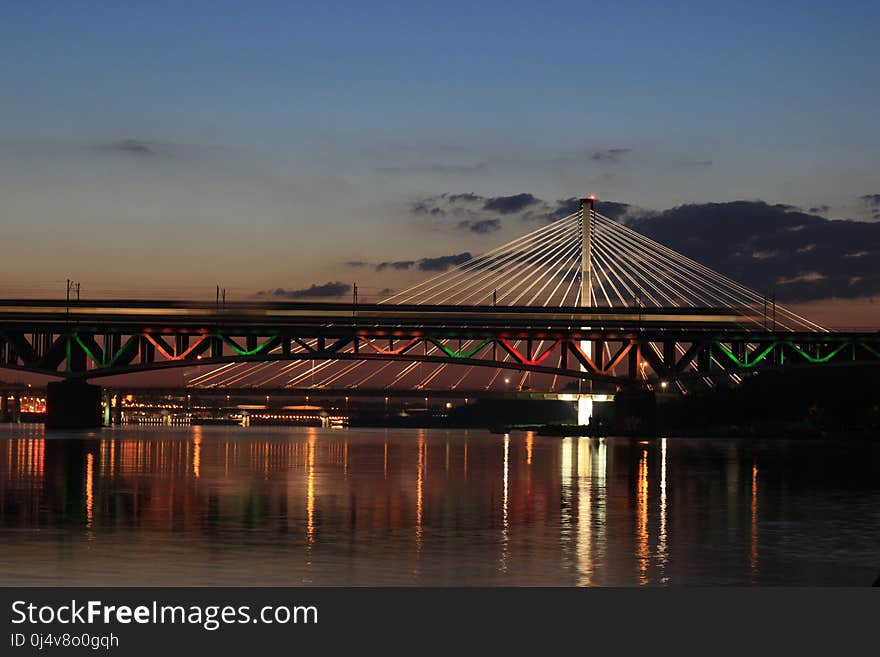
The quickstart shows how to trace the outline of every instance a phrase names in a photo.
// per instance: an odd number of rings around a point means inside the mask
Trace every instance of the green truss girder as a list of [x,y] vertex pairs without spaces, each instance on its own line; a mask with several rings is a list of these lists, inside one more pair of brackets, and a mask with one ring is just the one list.
[[[813,356],[803,350],[791,340],[778,340],[772,342],[758,353],[751,357],[747,354],[742,361],[721,342],[716,340],[712,344],[718,347],[729,359],[739,367],[748,368],[755,367],[769,355],[777,347],[787,346],[811,364],[820,364],[828,362],[848,347],[856,343],[846,340],[839,344],[830,352],[823,356]],[[864,347],[876,355],[880,355],[868,346],[863,344]],[[784,360],[784,351],[781,356]]]
[[277,334],[271,336],[265,341],[254,348],[249,350],[241,347],[231,339],[219,332],[215,332],[214,336],[220,339],[234,351],[237,355],[244,356],[251,356],[259,354],[277,345],[280,338]]
[[466,359],[470,358],[492,342],[492,338],[485,339],[476,347],[472,349],[464,351],[455,351],[449,348],[440,341],[433,338],[429,338],[429,341],[450,357],[454,359]]

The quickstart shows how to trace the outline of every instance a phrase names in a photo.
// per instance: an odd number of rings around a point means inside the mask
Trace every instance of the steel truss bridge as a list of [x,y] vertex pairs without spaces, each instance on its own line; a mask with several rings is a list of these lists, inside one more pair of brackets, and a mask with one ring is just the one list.
[[880,362],[880,334],[742,330],[740,315],[714,308],[610,309],[508,307],[406,306],[335,304],[236,304],[219,310],[212,304],[101,301],[71,307],[52,301],[0,301],[0,366],[37,373],[87,379],[171,367],[276,361],[397,361],[477,366],[617,383],[672,381],[747,372],[756,368]]
[[349,388],[395,390],[499,390],[499,372],[517,373],[513,388],[553,391],[584,387],[584,381],[620,386],[673,386],[682,391],[698,382],[707,385],[725,376],[738,383],[743,373],[765,368],[880,363],[880,333],[833,333],[783,307],[768,303],[766,297],[594,211],[592,198],[582,200],[580,211],[548,224],[376,304],[334,303],[251,303],[155,302],[126,300],[77,302],[22,300],[0,300],[0,367],[81,380],[165,368],[199,366],[191,385],[204,387]]

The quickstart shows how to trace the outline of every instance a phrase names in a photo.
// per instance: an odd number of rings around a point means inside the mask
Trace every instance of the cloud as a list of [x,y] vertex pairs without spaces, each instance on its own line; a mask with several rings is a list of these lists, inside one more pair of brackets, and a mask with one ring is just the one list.
[[831,207],[826,204],[820,204],[822,205],[815,206],[808,209],[808,212],[812,214],[824,214],[830,211]]
[[880,194],[867,194],[860,197],[860,198],[868,207],[873,219],[880,219]]
[[[580,209],[580,199],[577,197],[572,197],[565,199],[561,199],[554,202],[555,206],[550,213],[544,216],[532,217],[527,218],[535,218],[547,221],[553,221],[570,215],[576,212]],[[615,220],[621,220],[634,209],[631,205],[618,202],[597,200],[594,206],[596,212]]]
[[623,156],[631,152],[632,149],[628,148],[610,148],[594,152],[591,156],[591,159],[595,161],[613,163],[619,162]]
[[521,193],[508,196],[485,197],[471,192],[447,193],[421,198],[413,202],[410,207],[411,215],[426,216],[435,219],[432,228],[464,230],[483,235],[501,230],[503,217],[523,216],[528,211],[548,212],[545,203],[530,193]]
[[147,158],[156,156],[157,152],[154,147],[141,140],[135,139],[125,139],[106,143],[99,144],[98,148],[103,151],[113,153],[118,153],[143,158]]
[[391,269],[400,271],[403,270],[409,270],[415,265],[415,261],[411,260],[405,261],[395,261],[383,262],[376,265],[375,266],[376,271],[383,271],[387,269]]
[[486,199],[483,205],[483,210],[491,212],[495,212],[505,215],[517,213],[530,206],[540,203],[539,199],[528,193],[521,193],[515,195],[494,197]]
[[781,277],[777,279],[776,283],[780,285],[787,285],[800,282],[813,282],[825,280],[828,277],[818,272],[812,271],[799,273],[797,275],[790,277]]
[[343,296],[351,291],[352,286],[338,281],[336,282],[328,282],[324,284],[312,284],[310,287],[302,289],[289,289],[279,288],[257,292],[257,296],[290,299],[335,298]]
[[[741,201],[684,205],[663,211],[641,209],[623,202],[599,200],[595,206],[599,213],[631,226],[650,237],[762,293],[772,294],[777,285],[780,301],[801,301],[838,296],[869,296],[880,293],[880,272],[871,267],[880,251],[880,225],[866,222],[832,220],[787,204],[771,204],[761,201]],[[505,196],[483,196],[472,192],[447,193],[419,199],[413,206],[413,214],[427,214],[437,219],[431,229],[465,230],[478,235],[498,232],[509,219],[540,222],[551,221],[577,212],[580,202],[576,197],[546,201],[526,192]],[[861,199],[880,215],[880,194],[870,194]],[[430,260],[426,266],[416,261],[418,270],[431,270]]]
[[[781,302],[805,301],[824,298],[880,295],[880,267],[875,266],[880,252],[880,223],[830,219],[813,213],[814,209],[826,210],[826,205],[806,211],[789,204],[771,204],[763,201],[743,200],[724,203],[688,204],[665,210],[644,209],[623,202],[598,200],[595,208],[601,214],[632,227],[647,236],[763,294],[776,294]],[[549,222],[578,211],[580,203],[577,196],[549,201],[524,192],[507,196],[484,196],[471,192],[441,194],[420,199],[412,206],[413,214],[426,214],[436,217],[431,229],[463,230],[478,234],[493,234],[510,221]],[[868,194],[860,198],[880,215],[880,194]],[[431,270],[431,259],[426,259],[427,265],[417,259],[415,266],[420,270]],[[505,198],[500,205],[488,202]],[[512,211],[504,215],[500,209]]]
[[880,251],[880,223],[834,220],[799,210],[789,205],[743,200],[726,203],[690,204],[647,215],[628,216],[627,224],[643,234],[761,293],[772,294],[775,290],[780,301],[805,301],[825,298],[870,296],[880,293],[880,270],[875,263]]
[[[515,218],[526,221],[549,222],[577,212],[581,204],[577,197],[547,201],[525,192],[507,196],[486,197],[471,192],[461,193],[446,193],[422,198],[413,202],[409,208],[412,215],[435,218],[432,228],[467,230],[479,234],[490,234],[503,228],[502,221],[508,218]],[[597,201],[595,206],[597,211],[613,219],[621,220],[635,208],[627,204],[613,201]]]
[[[421,271],[444,271],[452,267],[463,263],[469,260],[474,256],[469,252],[462,252],[462,253],[443,256],[422,258],[417,260],[409,260],[387,261],[375,264],[363,263],[363,265],[373,267],[377,272],[394,271],[406,271],[415,268]],[[271,294],[271,291],[259,294]]]
[[356,261],[346,261],[345,265],[352,268],[362,268],[368,266],[369,263],[362,261]]
[[467,202],[482,202],[484,198],[473,193],[467,192],[469,193],[464,193],[447,195],[445,194],[440,196],[446,198],[450,203]]
[[501,226],[501,223],[499,219],[485,219],[481,220],[463,220],[456,226],[461,229],[466,230],[479,234],[486,234],[500,230]]
[[459,265],[469,260],[473,257],[470,252],[463,252],[458,254],[431,258],[424,258],[418,261],[418,269],[422,271],[444,271],[454,266]]
[[444,216],[446,215],[446,210],[442,208],[431,204],[433,199],[425,199],[425,200],[414,202],[411,206],[410,210],[412,214],[421,215]]

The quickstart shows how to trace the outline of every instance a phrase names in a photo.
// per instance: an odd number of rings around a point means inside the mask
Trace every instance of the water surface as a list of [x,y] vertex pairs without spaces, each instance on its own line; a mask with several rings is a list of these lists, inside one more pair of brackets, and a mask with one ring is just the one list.
[[0,425],[0,585],[656,585],[661,584],[870,585],[880,571],[880,445],[871,442],[684,439],[639,440],[541,437],[520,432],[505,436],[476,431],[207,427],[106,429],[93,433],[44,433],[40,425]]

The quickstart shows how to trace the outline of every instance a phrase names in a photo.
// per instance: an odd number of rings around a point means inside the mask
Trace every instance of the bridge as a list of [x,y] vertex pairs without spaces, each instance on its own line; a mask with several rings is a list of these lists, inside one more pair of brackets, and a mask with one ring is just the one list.
[[[396,390],[492,391],[511,373],[519,377],[514,387],[548,391],[575,390],[583,420],[590,416],[594,385],[606,392],[624,388],[685,390],[726,377],[737,383],[744,374],[762,369],[880,363],[880,333],[829,331],[736,282],[594,211],[593,197],[583,199],[579,210],[376,304],[340,303],[209,303],[201,302],[0,300],[0,367],[60,377],[71,384],[114,375],[177,367],[199,368],[190,384],[203,387],[262,386]],[[68,406],[49,395],[48,407]]]

